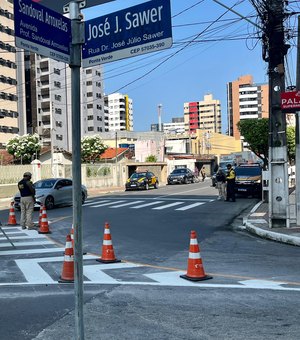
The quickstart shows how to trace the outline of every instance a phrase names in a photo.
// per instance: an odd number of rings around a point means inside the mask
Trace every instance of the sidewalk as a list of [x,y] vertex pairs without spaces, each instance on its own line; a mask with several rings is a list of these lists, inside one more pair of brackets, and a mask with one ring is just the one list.
[[269,239],[275,241],[289,244],[297,246],[300,246],[300,227],[296,227],[295,202],[295,190],[289,195],[290,213],[290,228],[269,228],[268,219],[269,219],[268,210],[268,203],[260,202],[252,208],[251,212],[243,220],[243,226],[238,229],[242,230],[246,230],[251,233],[259,236],[263,238]]

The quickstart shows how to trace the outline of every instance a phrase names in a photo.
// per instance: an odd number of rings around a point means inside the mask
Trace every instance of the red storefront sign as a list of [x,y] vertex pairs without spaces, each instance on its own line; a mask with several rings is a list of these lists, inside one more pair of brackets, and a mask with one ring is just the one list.
[[293,112],[300,111],[300,91],[292,91],[288,92],[282,92],[281,95],[281,109],[284,110],[288,110],[289,112]]

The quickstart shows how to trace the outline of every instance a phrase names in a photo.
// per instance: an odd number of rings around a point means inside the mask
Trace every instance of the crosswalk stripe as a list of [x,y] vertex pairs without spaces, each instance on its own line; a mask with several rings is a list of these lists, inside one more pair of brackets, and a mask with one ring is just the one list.
[[179,208],[178,208],[174,210],[180,211],[184,211],[195,207],[198,206],[205,204],[206,203],[202,202],[198,203],[200,202],[192,204]]
[[163,201],[157,201],[153,202],[147,203],[133,207],[130,208],[132,209],[138,209],[154,205],[159,204],[165,202]]
[[131,205],[141,203],[144,201],[135,201],[133,202],[125,203],[117,205],[111,206],[108,208],[117,208]]
[[50,253],[55,252],[59,252],[63,253],[65,250],[65,248],[42,248],[38,249],[23,249],[9,250],[5,251],[1,250],[0,255],[0,256],[9,255],[24,255],[24,254],[28,255],[33,254]]
[[103,200],[99,201],[91,201],[84,203],[83,207],[93,205],[96,203],[96,204],[101,203],[101,204],[107,202],[109,202],[109,200]]
[[[53,242],[49,241],[40,241],[34,242],[28,241],[30,242],[17,242],[14,244],[16,247],[21,246],[35,246],[46,245],[53,244]],[[5,243],[0,243],[0,248],[9,247],[11,247],[11,244],[7,242]]]
[[116,204],[124,202],[124,200],[122,200],[120,201],[111,202],[100,204],[98,204],[90,207],[95,208],[105,206]]
[[169,204],[158,207],[152,208],[154,210],[161,210],[174,206],[179,205],[185,203],[183,202],[176,202]]

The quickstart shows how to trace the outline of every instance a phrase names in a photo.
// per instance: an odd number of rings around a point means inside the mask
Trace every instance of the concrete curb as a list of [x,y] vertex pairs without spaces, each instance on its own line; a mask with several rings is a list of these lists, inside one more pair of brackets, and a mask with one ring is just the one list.
[[272,231],[268,231],[255,226],[251,223],[251,222],[247,221],[244,224],[244,228],[241,229],[245,230],[246,228],[246,230],[263,238],[270,239],[278,242],[290,244],[296,246],[300,246],[300,237],[289,235],[278,233]]

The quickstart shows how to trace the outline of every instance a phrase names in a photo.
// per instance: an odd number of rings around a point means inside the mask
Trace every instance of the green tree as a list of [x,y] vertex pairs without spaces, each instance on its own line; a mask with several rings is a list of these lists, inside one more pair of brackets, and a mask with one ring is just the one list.
[[157,162],[157,157],[154,155],[149,155],[146,159],[145,161],[148,162]]
[[244,139],[248,144],[248,148],[258,157],[263,161],[264,167],[266,170],[268,163],[268,154],[269,146],[268,142],[269,130],[269,119],[265,118],[260,119],[248,119],[242,120],[237,123],[237,126],[240,132]]
[[107,146],[103,144],[103,142],[100,136],[87,136],[81,139],[81,157],[83,162],[88,163],[94,163],[98,160],[99,160],[101,155],[107,148]]
[[21,136],[16,136],[8,141],[7,146],[6,144],[6,149],[10,155],[11,154],[14,158],[14,160],[23,164],[30,164],[32,160],[34,157],[38,158],[41,148],[40,144],[39,143],[39,138],[37,134],[33,135],[27,135],[29,134]]
[[287,142],[288,156],[289,162],[290,164],[294,164],[296,150],[295,139],[295,127],[293,126],[288,126],[286,132]]

